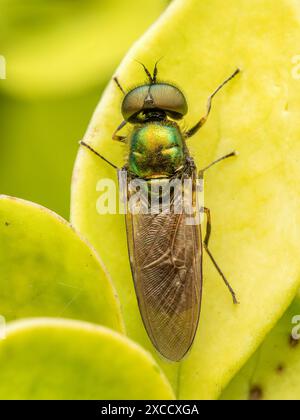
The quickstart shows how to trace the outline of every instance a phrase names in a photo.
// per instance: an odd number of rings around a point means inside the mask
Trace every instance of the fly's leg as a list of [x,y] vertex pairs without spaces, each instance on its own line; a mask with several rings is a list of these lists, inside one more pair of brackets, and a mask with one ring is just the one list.
[[221,157],[214,161],[210,164],[201,170],[200,172],[203,173],[210,168],[216,164],[228,158],[237,156],[237,152],[235,151],[232,152],[226,155]]
[[[97,156],[108,164],[115,169],[119,169],[116,165],[111,162],[104,157],[95,150],[88,144],[83,141],[80,141],[79,144],[85,147]],[[119,131],[128,123],[124,120],[118,127],[113,134],[112,138],[117,141],[124,142],[125,142],[126,138],[127,137],[117,135],[118,131]],[[126,94],[119,81],[117,77],[114,77],[113,79],[117,86],[121,91],[124,95]]]
[[207,217],[207,222],[206,233],[204,241],[204,247],[207,253],[215,267],[218,272],[222,278],[225,284],[229,290],[232,296],[234,304],[238,304],[239,303],[236,297],[236,295],[234,291],[216,261],[208,247],[210,237],[211,233],[211,218],[210,211],[208,208],[204,207],[204,211]]
[[113,134],[112,139],[116,141],[118,141],[124,143],[126,140],[126,136],[121,136],[116,134],[128,123],[125,121],[123,121],[117,128]]
[[200,128],[204,125],[207,120],[211,110],[212,105],[212,101],[216,94],[231,80],[240,72],[240,69],[238,69],[228,78],[210,95],[208,99],[207,106],[207,110],[205,116],[202,117],[198,123],[185,133],[185,135],[187,138],[191,137],[197,133]]
[[[210,210],[205,207],[203,208],[207,218],[206,233],[204,240],[204,247],[207,253],[218,272],[222,278],[225,284],[229,290],[232,296],[234,304],[238,304],[239,303],[236,297],[236,295],[234,291],[230,285],[224,274],[220,268],[208,247],[211,234],[211,217]],[[233,157],[237,155],[238,154],[234,151],[214,161],[210,164],[201,170],[199,172],[199,179],[203,179],[204,172],[210,168],[214,165],[228,158]]]
[[84,147],[91,151],[93,153],[98,157],[104,161],[108,164],[115,169],[119,170],[119,168],[114,164],[108,160],[103,156],[100,154],[95,150],[88,144],[83,141],[80,141],[79,144]]
[[114,77],[113,80],[116,84],[117,86],[124,95],[126,94],[125,90],[124,90],[119,81],[117,77]]
[[207,166],[199,171],[198,175],[200,179],[203,179],[203,175],[205,171],[206,171],[213,166],[218,163],[228,158],[234,157],[237,156],[237,152],[235,151],[234,151],[230,153],[217,159]]
[[[117,141],[124,142],[125,142],[126,138],[125,136],[121,136],[116,134],[128,123],[125,121],[123,121],[118,127],[115,131],[112,136],[112,139]],[[117,86],[124,95],[126,95],[126,93],[122,86],[121,85],[117,77],[114,77],[113,80],[116,84]]]

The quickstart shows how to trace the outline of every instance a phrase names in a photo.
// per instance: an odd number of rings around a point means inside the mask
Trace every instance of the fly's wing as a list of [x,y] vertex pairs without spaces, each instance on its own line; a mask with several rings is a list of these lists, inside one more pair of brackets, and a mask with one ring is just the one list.
[[127,213],[126,220],[129,254],[131,266],[139,307],[145,327],[152,342],[158,351],[166,358],[173,361],[178,361],[182,359],[192,345],[198,324],[201,304],[202,278],[202,246],[200,225],[190,225],[186,219],[191,216],[184,213],[179,214],[165,210],[158,214],[137,214]]

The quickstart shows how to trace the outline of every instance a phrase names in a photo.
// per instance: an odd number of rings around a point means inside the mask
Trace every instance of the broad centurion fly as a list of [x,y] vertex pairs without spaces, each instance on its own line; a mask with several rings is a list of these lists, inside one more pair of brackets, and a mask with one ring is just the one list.
[[[142,320],[153,345],[161,355],[171,361],[180,361],[187,353],[191,347],[196,333],[200,315],[202,288],[202,257],[205,250],[231,293],[234,304],[238,303],[236,295],[216,261],[209,248],[209,241],[211,230],[211,219],[209,209],[200,204],[197,198],[197,182],[202,180],[205,171],[215,164],[227,158],[235,156],[235,151],[224,156],[198,171],[187,147],[187,140],[196,134],[206,121],[210,113],[214,96],[231,80],[240,72],[239,68],[219,86],[208,99],[206,114],[191,128],[183,132],[178,123],[189,112],[185,95],[175,85],[158,80],[158,67],[156,62],[153,74],[142,64],[147,76],[147,82],[126,93],[116,76],[114,80],[124,96],[121,108],[123,120],[111,137],[115,140],[124,143],[128,151],[125,166],[120,169],[82,140],[81,145],[87,148],[118,171],[119,178],[126,179],[124,196],[128,206],[125,214],[129,257],[134,285]],[[207,221],[204,239],[201,234],[200,213],[205,213]],[[119,133],[126,125],[130,125],[129,133],[125,136]],[[135,191],[139,190],[139,200],[133,200]],[[186,205],[185,195],[189,196],[189,205]],[[137,185],[138,189],[131,186]]]

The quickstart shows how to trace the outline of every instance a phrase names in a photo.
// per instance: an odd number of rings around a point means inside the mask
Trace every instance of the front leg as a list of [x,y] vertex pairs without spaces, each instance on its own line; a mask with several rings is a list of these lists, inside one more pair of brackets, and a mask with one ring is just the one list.
[[123,142],[123,144],[126,140],[126,136],[121,136],[116,134],[127,124],[127,121],[123,121],[117,128],[113,134],[112,137],[113,140]]
[[185,135],[187,138],[191,137],[196,134],[199,130],[205,123],[207,120],[211,110],[212,105],[212,101],[216,94],[231,80],[240,72],[240,69],[237,69],[234,73],[221,84],[209,97],[207,103],[207,109],[206,114],[202,117],[198,123],[185,133]]

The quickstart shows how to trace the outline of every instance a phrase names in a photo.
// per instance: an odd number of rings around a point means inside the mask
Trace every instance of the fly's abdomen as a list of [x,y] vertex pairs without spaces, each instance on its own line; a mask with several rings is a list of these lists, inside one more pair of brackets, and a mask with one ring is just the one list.
[[132,133],[129,139],[129,157],[128,166],[130,171],[139,177],[145,179],[167,177],[172,176],[177,170],[183,166],[185,158],[184,149],[184,141],[180,132],[177,126],[172,124],[167,125],[157,122],[153,122],[135,128]]
[[192,345],[197,328],[200,313],[202,282],[202,247],[200,226],[196,224],[191,224],[189,215],[184,212],[178,213],[165,209],[156,214],[127,213],[126,217],[127,233],[130,261],[137,296],[140,310],[145,327],[153,344],[164,357],[173,361],[179,361],[184,357]]

